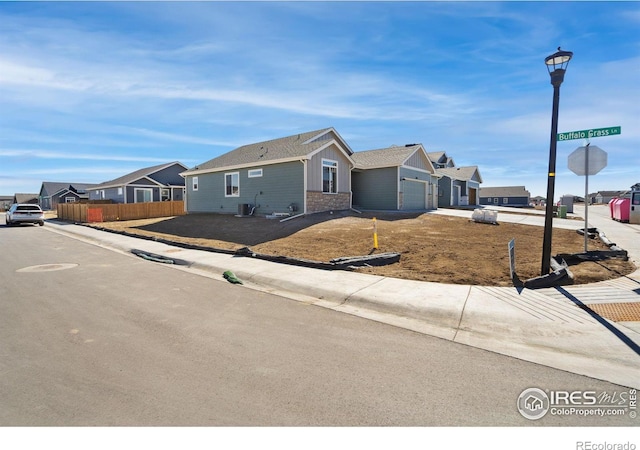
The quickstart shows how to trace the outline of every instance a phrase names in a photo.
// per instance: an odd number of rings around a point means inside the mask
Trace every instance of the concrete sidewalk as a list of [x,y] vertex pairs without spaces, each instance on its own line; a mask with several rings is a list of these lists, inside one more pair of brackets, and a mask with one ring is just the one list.
[[[131,250],[136,249],[186,261],[189,266],[174,266],[179,269],[192,271],[222,281],[222,272],[231,269],[244,283],[244,288],[260,290],[292,299],[408,329],[456,342],[630,387],[640,388],[640,334],[632,328],[608,321],[604,324],[576,305],[571,296],[555,289],[547,292],[496,287],[453,285],[397,279],[344,271],[327,271],[274,263],[250,258],[180,248],[156,242],[100,231],[84,226],[49,221],[45,229],[131,255]],[[501,214],[499,222],[523,219],[513,214]],[[640,286],[640,270],[627,279]],[[579,221],[568,220],[575,229],[582,226]],[[626,290],[639,298],[638,291],[633,294],[632,283]],[[555,218],[554,225],[565,225]],[[470,215],[472,211],[461,211]]]

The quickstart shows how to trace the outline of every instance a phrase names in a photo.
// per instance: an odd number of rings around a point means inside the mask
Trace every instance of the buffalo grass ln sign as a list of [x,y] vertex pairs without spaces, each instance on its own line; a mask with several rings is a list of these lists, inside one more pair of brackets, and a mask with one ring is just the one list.
[[557,133],[557,140],[560,141],[580,139],[589,139],[595,137],[603,137],[617,135],[621,135],[621,129],[620,125],[615,127],[601,128],[567,132],[565,133]]

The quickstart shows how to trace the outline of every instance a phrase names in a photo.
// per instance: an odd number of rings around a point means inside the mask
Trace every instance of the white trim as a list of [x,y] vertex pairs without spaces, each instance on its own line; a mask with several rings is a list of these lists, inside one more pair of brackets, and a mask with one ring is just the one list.
[[[248,179],[249,178],[258,178],[263,176],[263,170],[262,168],[258,168],[256,169],[249,169],[247,172]],[[252,174],[252,172],[259,172],[259,174]]]
[[153,188],[134,188],[134,203],[147,203],[146,201],[140,202],[138,200],[137,192],[139,191],[143,191],[150,192],[151,194],[151,198],[149,202],[153,202]]
[[[235,197],[240,197],[240,174],[237,170],[236,172],[229,172],[224,174],[224,194],[226,198]],[[233,177],[232,180],[232,185],[231,183],[232,192],[231,194],[227,194],[227,176],[237,176],[237,193],[233,194]]]
[[307,211],[307,201],[308,181],[308,176],[307,172],[308,160],[304,159],[299,160],[303,165],[303,210],[306,215]]
[[[339,161],[333,160],[326,158],[321,158],[321,172],[322,194],[336,194],[340,193],[338,184],[339,182],[338,177]],[[331,168],[335,169],[335,176],[331,183],[328,191],[324,191],[324,174],[325,162],[332,164],[325,167],[332,169]],[[330,188],[333,187],[333,190]]]
[[195,192],[196,191],[198,191],[199,185],[199,180],[198,176],[193,176],[191,180],[191,190]]
[[[330,127],[332,128],[327,129],[315,136],[314,136],[303,143],[303,145],[310,143],[322,136],[330,132],[333,132],[335,136],[339,139],[342,144],[342,146],[348,150],[349,152],[353,153],[353,151],[340,135],[335,129],[336,128]],[[330,139],[330,141],[335,141],[335,139]]]
[[168,194],[168,199],[170,202],[173,198],[173,193],[171,188],[160,188],[160,200],[161,202],[164,201],[163,198],[163,191],[168,191],[169,195]]
[[186,171],[179,174],[184,177],[189,176],[194,176],[202,174],[215,173],[238,170],[247,168],[252,167],[260,166],[264,166],[283,163],[290,162],[296,162],[302,159],[309,159],[305,156],[298,156],[296,157],[284,158],[276,160],[246,163],[228,166],[188,171]]
[[307,160],[312,158],[312,157],[326,149],[332,145],[335,144],[340,151],[348,160],[355,168],[356,163],[355,162],[342,146],[340,146],[338,142],[334,140],[330,140],[324,145],[306,155]]

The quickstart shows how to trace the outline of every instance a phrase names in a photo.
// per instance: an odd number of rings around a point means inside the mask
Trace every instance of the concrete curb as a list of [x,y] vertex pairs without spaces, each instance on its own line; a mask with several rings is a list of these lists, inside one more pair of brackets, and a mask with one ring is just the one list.
[[[327,271],[281,264],[244,257],[173,247],[167,244],[104,232],[87,227],[50,222],[46,229],[129,254],[133,248],[187,261],[190,268],[212,274],[221,281],[224,270],[230,270],[250,288],[258,289],[285,297],[405,328],[444,339],[533,362],[631,387],[640,388],[640,355],[569,300],[553,299],[537,291],[526,290],[519,292],[514,288],[450,285],[389,278],[355,272]],[[640,334],[622,327],[623,332],[636,343],[640,343]]]

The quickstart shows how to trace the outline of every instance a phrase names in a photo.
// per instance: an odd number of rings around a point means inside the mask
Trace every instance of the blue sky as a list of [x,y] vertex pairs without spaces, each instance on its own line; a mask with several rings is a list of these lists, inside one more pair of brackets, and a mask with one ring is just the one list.
[[[429,151],[446,151],[459,166],[478,165],[485,186],[525,185],[533,195],[545,195],[553,90],[543,59],[559,46],[574,52],[560,94],[559,132],[621,125],[622,135],[590,140],[608,153],[608,166],[589,180],[590,191],[624,189],[640,181],[640,2],[67,2],[0,2],[0,195],[39,191],[41,181],[103,182],[147,166],[178,160],[191,167],[242,145],[333,126],[355,151],[420,142]],[[556,195],[584,193],[584,179],[567,170],[567,156],[585,142],[575,139],[558,143]]]

